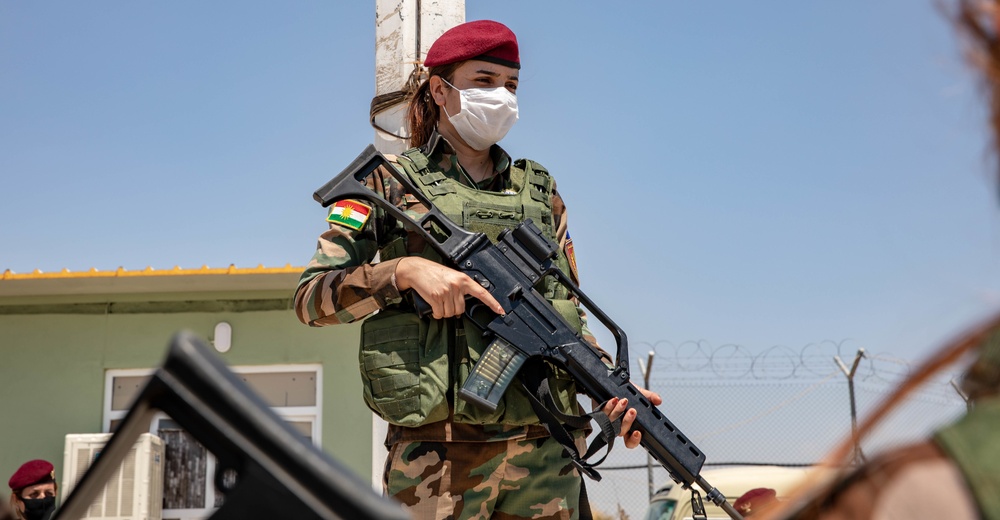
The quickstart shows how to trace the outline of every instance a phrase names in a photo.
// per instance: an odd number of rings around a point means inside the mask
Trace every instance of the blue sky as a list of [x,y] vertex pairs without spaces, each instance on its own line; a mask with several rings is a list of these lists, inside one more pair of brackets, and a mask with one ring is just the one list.
[[[848,339],[872,352],[916,360],[975,318],[1000,307],[1000,209],[985,144],[985,111],[953,32],[932,0],[699,2],[470,2],[466,19],[496,18],[514,28],[522,46],[521,119],[502,144],[515,156],[532,158],[552,170],[566,199],[585,292],[624,328],[638,351],[642,342],[704,340],[716,346],[735,342],[753,350]],[[130,2],[0,2],[0,269],[18,272],[90,269],[305,265],[325,217],[310,195],[374,139],[366,116],[374,88],[374,2]]]

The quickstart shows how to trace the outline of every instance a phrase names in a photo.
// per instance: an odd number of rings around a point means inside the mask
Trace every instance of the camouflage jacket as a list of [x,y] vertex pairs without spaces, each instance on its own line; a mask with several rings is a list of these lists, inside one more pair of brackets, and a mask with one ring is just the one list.
[[[376,208],[372,216],[359,231],[331,223],[330,228],[319,237],[316,251],[300,278],[294,300],[297,316],[304,323],[314,326],[322,326],[357,321],[380,309],[400,302],[402,297],[392,278],[399,258],[384,262],[372,263],[378,250],[394,238],[406,233],[399,223]],[[385,171],[377,171],[371,178],[370,187],[401,209],[417,214],[427,211],[411,196],[405,195],[400,184]],[[469,184],[447,142],[437,133],[430,140],[431,159],[437,162],[445,175]],[[572,241],[567,230],[567,210],[562,198],[554,187],[551,202],[553,221],[559,245],[568,259],[574,258]],[[495,144],[491,151],[496,167],[496,175],[480,184],[478,188],[499,191],[510,188],[509,169],[511,162],[510,156]],[[417,234],[409,234],[407,241],[408,253],[417,253],[426,246]],[[575,268],[569,273],[575,284],[579,284]],[[596,345],[596,339],[586,330],[586,338]]]
[[[382,262],[373,262],[379,250],[400,236],[406,236],[407,254],[419,254],[426,247],[423,238],[414,233],[408,233],[395,219],[376,207],[359,230],[333,223],[318,239],[317,250],[300,278],[294,300],[295,309],[299,320],[314,327],[358,321],[379,310],[401,303],[403,298],[395,285],[394,274],[399,257]],[[449,426],[433,424],[416,428],[390,428],[390,437],[395,440],[494,440],[526,435],[530,438],[548,435],[542,426],[536,425],[527,428],[487,427],[446,422]],[[405,194],[401,185],[387,171],[379,170],[369,177],[369,187],[401,209],[415,216],[427,211],[412,195]],[[435,132],[426,148],[431,161],[438,166],[444,175],[469,185],[470,181],[457,162],[457,157],[446,140]],[[572,280],[579,285],[573,254],[573,246],[568,232],[566,207],[554,185],[551,195],[552,220],[559,246],[570,261]],[[491,150],[496,175],[478,184],[478,189],[496,191],[519,188],[511,185],[510,173],[511,157],[496,144]],[[586,318],[581,308],[581,318],[584,323],[583,337],[594,345],[598,344],[586,326]],[[610,356],[598,348],[602,356],[610,363]]]

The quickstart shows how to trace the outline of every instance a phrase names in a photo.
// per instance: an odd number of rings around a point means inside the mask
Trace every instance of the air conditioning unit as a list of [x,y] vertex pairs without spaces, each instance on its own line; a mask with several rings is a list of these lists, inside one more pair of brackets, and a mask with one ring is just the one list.
[[[147,433],[140,435],[136,443],[123,460],[118,470],[109,480],[101,493],[82,518],[97,520],[160,520],[162,516],[164,459],[164,448],[162,440],[154,435]],[[64,501],[92,463],[100,454],[112,434],[67,434],[65,440],[62,486],[62,500]]]

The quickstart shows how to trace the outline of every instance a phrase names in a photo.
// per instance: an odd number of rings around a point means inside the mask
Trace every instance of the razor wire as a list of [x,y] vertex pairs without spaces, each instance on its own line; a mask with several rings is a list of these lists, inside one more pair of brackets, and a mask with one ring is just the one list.
[[[647,360],[647,350],[652,352],[654,361],[650,366],[649,387],[664,397],[660,410],[707,455],[705,469],[726,465],[809,465],[820,461],[829,449],[851,435],[852,413],[862,416],[872,409],[915,369],[916,363],[892,355],[876,353],[852,339],[819,341],[799,346],[773,345],[757,349],[733,343],[714,345],[705,340],[674,341],[630,341],[632,380],[641,381],[642,370],[637,367],[639,359]],[[925,384],[860,443],[859,451],[866,455],[920,439],[964,413],[967,404],[957,385],[963,367],[955,366]],[[644,449],[628,450],[618,447],[600,469],[606,478],[600,483],[587,483],[591,498],[598,509],[609,512],[625,510],[633,519],[641,516],[648,498],[648,465]],[[652,470],[656,488],[669,482],[667,472],[654,463]],[[841,365],[852,366],[859,352],[863,352],[850,383]],[[852,382],[856,403],[849,398]]]
[[[852,340],[826,340],[794,348],[784,345],[775,345],[756,351],[742,345],[730,343],[715,346],[704,340],[690,340],[676,344],[663,340],[653,342],[632,342],[631,350],[637,353],[642,350],[636,346],[646,346],[654,355],[656,360],[651,377],[651,384],[660,383],[667,379],[673,382],[684,381],[768,381],[822,379],[840,371],[836,359],[851,360],[862,347]],[[895,384],[906,378],[915,367],[911,361],[886,354],[874,354],[867,350],[859,365],[855,377],[857,381],[879,384]],[[946,384],[957,376],[957,371],[938,375],[936,381]]]

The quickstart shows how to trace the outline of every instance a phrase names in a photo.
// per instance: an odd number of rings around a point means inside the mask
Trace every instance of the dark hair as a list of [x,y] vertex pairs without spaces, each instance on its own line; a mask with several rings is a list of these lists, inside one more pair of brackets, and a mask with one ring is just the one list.
[[454,72],[463,62],[449,64],[432,67],[428,72],[428,79],[424,80],[412,95],[406,114],[406,121],[409,134],[409,147],[419,147],[425,145],[436,127],[440,114],[440,109],[433,99],[429,91],[429,83],[430,77],[439,76],[450,82],[453,80]]

